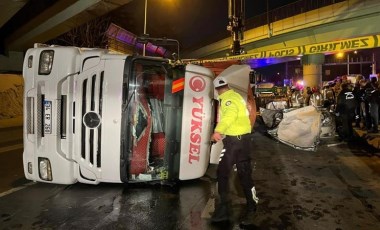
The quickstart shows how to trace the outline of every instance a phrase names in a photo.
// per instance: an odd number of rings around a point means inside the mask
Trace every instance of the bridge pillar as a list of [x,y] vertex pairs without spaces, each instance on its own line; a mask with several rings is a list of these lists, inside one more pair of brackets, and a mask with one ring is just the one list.
[[313,54],[309,55],[305,55],[301,57],[301,62],[303,66],[303,76],[304,88],[309,87],[311,88],[315,86],[321,87],[322,85],[322,64],[324,63],[325,59],[325,58],[324,54]]
[[7,56],[1,55],[0,56],[0,72],[5,72],[3,73],[10,72],[17,72],[22,73],[23,63],[24,54],[21,52],[13,51],[9,51]]

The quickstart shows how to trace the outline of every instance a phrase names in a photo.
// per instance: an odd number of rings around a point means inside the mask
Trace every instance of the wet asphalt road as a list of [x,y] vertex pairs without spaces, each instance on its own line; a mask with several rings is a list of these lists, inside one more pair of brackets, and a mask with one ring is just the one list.
[[[252,152],[253,176],[256,182],[256,189],[260,200],[254,223],[249,229],[380,229],[380,158],[375,150],[359,140],[350,144],[329,140],[323,141],[315,152],[297,150],[276,141],[267,136],[264,127],[257,125],[254,135],[254,148]],[[7,193],[0,193],[0,229],[175,229],[239,229],[239,219],[244,211],[244,199],[239,187],[233,186],[238,183],[234,172],[231,183],[232,213],[230,223],[211,224],[209,219],[215,194],[215,167],[211,166],[205,176],[200,179],[181,183],[176,186],[159,186],[112,184],[88,185],[78,183],[71,186],[35,183],[24,180],[20,187],[21,178],[15,178],[17,187]],[[2,157],[0,172],[2,176],[9,154],[22,155],[22,150],[0,153]]]
[[22,164],[22,154],[23,144],[22,127],[13,127],[11,128],[6,128],[0,129],[0,193],[11,189],[27,181],[24,179],[24,174]]
[[273,143],[273,140],[257,137],[261,140],[255,143],[256,168],[254,176],[256,180],[258,193],[261,198],[256,223],[263,229],[380,229],[380,167],[373,167],[366,164],[362,160],[376,162],[377,166],[380,166],[380,158],[374,154],[375,150],[359,139],[349,144],[345,143],[340,144],[333,140],[323,140],[316,152],[298,151],[279,143]]

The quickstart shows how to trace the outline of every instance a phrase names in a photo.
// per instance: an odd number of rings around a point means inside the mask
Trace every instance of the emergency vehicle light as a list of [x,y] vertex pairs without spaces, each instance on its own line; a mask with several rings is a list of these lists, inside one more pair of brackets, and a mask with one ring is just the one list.
[[41,158],[38,158],[39,171],[39,175],[42,180],[48,181],[52,181],[52,174],[51,165],[49,159],[39,157]]
[[54,56],[54,51],[52,50],[45,50],[41,52],[39,65],[39,69],[38,73],[42,75],[46,75],[50,74],[52,67]]

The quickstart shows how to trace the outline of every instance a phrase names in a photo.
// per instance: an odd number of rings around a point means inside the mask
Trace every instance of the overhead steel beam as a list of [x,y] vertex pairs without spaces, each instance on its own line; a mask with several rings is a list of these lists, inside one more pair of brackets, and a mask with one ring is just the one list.
[[13,0],[1,0],[0,3],[0,29],[8,21],[25,5],[28,0],[21,0],[17,1]]
[[133,0],[60,0],[55,4],[49,8],[25,25],[20,28],[5,39],[5,46],[7,50],[18,51],[24,51],[33,46],[34,43],[43,43],[52,39],[72,29],[97,17],[99,17],[119,7],[128,3]]

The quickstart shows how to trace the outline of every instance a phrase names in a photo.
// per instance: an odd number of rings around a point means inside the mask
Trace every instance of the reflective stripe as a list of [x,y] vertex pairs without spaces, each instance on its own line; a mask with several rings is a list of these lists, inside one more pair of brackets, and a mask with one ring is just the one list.
[[222,149],[219,159],[219,163],[221,161],[224,155],[224,151],[225,152],[227,151],[224,149]]

